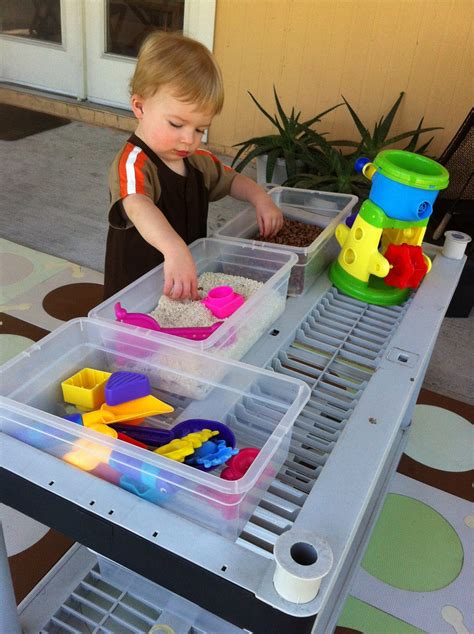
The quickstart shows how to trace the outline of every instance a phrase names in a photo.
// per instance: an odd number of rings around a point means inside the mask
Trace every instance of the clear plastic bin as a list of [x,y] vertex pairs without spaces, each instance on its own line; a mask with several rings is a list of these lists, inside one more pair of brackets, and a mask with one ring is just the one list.
[[[179,344],[194,350],[199,350],[234,359],[241,359],[251,347],[283,312],[285,308],[288,284],[291,268],[297,261],[297,257],[291,252],[271,249],[262,244],[246,244],[241,241],[237,242],[208,238],[195,241],[189,247],[197,267],[198,276],[205,272],[222,273],[247,277],[265,283],[262,287],[221,326],[204,341],[195,341],[125,324],[121,325],[131,331],[146,332],[147,336],[171,342],[179,339]],[[149,313],[156,307],[164,286],[164,273],[162,264],[90,311],[89,317],[115,323],[114,305],[118,302],[129,312]]]
[[[86,319],[77,319],[67,323],[0,368],[0,431],[62,459],[81,464],[94,475],[124,487],[148,501],[165,507],[231,539],[236,538],[287,457],[293,424],[311,394],[303,382],[254,367],[186,349],[162,340],[147,338],[125,330],[122,326]],[[259,454],[243,477],[232,482],[219,478],[220,468],[207,472],[112,438],[62,418],[72,409],[63,402],[60,383],[85,367],[108,372],[126,370],[147,374],[152,387],[152,394],[174,407],[174,412],[148,418],[143,424],[169,430],[175,423],[194,418],[217,420],[229,426],[235,434],[238,448],[257,447]],[[189,390],[189,384],[200,387],[200,401],[184,396]]]
[[285,245],[276,245],[251,239],[258,233],[258,226],[253,208],[245,209],[215,232],[215,237],[255,246],[265,246],[298,255],[298,263],[293,267],[289,280],[288,295],[295,296],[305,293],[324,269],[337,257],[339,250],[334,234],[338,224],[344,221],[358,201],[357,196],[284,187],[275,187],[268,192],[275,203],[281,210],[286,218],[321,227],[325,229],[308,247],[297,247]]

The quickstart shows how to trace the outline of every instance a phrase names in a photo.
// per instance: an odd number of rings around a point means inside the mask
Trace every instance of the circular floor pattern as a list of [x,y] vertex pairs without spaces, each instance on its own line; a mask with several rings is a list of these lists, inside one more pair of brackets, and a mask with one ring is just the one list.
[[2,285],[9,285],[17,283],[29,276],[34,269],[33,263],[25,257],[12,253],[6,252],[8,253],[0,253],[0,269],[2,272],[2,277],[1,279]]
[[101,284],[89,283],[76,283],[59,287],[53,290],[44,297],[43,302],[43,307],[46,312],[53,317],[60,320],[67,321],[74,318],[86,316],[91,309],[103,300],[103,287]]
[[464,418],[453,412],[439,407],[428,405],[416,405],[408,442],[405,453],[416,461],[433,468],[451,472],[462,472],[467,471],[474,467],[474,455],[472,450],[474,445],[474,427]]
[[33,342],[33,340],[23,336],[10,334],[0,334],[0,364],[4,363],[18,354],[30,346]]
[[15,555],[29,548],[40,540],[50,529],[46,526],[3,504],[0,504],[0,517],[2,522],[8,557]]
[[373,576],[387,584],[402,589],[417,592],[427,592],[446,587],[459,575],[463,564],[463,549],[460,539],[453,527],[437,511],[420,501],[406,496],[392,493],[388,494],[372,535],[361,566]]

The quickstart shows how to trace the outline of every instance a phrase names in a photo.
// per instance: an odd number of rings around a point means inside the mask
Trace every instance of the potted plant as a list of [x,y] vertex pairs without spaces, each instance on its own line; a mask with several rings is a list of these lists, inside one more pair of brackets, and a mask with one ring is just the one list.
[[[275,101],[278,113],[272,116],[262,107],[250,91],[249,95],[257,107],[272,124],[276,131],[272,134],[250,138],[234,145],[240,148],[235,157],[232,164],[238,172],[242,171],[251,160],[257,159],[257,182],[271,182],[280,184],[289,178],[295,177],[299,169],[303,168],[303,157],[308,139],[314,139],[320,136],[311,127],[326,114],[343,104],[342,102],[305,121],[300,121],[301,112],[295,112],[294,106],[289,114],[285,114],[275,88],[273,87]],[[262,165],[264,165],[263,173],[262,177]]]
[[363,123],[349,102],[343,97],[344,102],[355,124],[360,135],[360,141],[331,141],[332,145],[340,147],[350,147],[355,148],[353,154],[356,157],[364,156],[373,160],[378,153],[385,148],[406,139],[410,139],[404,150],[422,154],[426,152],[434,137],[432,137],[426,142],[417,148],[418,141],[421,134],[443,128],[435,127],[422,128],[424,117],[421,118],[416,129],[412,130],[387,138],[391,127],[405,93],[402,91],[387,115],[381,117],[379,121],[375,123],[372,134],[369,130]]
[[[389,137],[390,129],[403,97],[402,91],[387,115],[375,123],[372,133],[362,122],[360,118],[347,100],[343,97],[345,103],[360,134],[360,140],[356,141],[337,140],[333,141],[328,141],[318,134],[313,135],[309,133],[306,138],[306,147],[303,153],[305,168],[285,181],[284,185],[302,188],[354,194],[364,199],[368,193],[370,186],[366,179],[356,173],[354,165],[356,159],[363,156],[372,160],[382,149],[409,138],[408,144],[403,149],[424,155],[434,137],[417,147],[421,134],[442,128],[436,127],[422,128],[423,119],[422,117],[416,129]],[[344,147],[353,148],[352,152],[345,154],[339,149]]]
[[307,147],[303,155],[304,159],[305,170],[300,172],[289,178],[284,182],[285,186],[342,193],[353,194],[361,198],[365,198],[369,192],[370,186],[366,178],[356,172],[354,166],[354,156],[344,154],[323,138],[314,142],[312,146]]

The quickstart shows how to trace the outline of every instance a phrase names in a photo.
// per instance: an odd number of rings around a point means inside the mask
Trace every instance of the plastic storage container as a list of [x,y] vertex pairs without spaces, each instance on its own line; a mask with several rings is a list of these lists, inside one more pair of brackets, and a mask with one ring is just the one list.
[[[171,342],[180,341],[178,345],[235,359],[241,359],[245,354],[275,320],[282,314],[285,308],[288,284],[291,268],[297,261],[297,257],[289,251],[278,251],[261,244],[253,244],[208,238],[195,241],[189,247],[197,267],[198,275],[207,272],[222,273],[247,277],[265,283],[262,287],[221,326],[205,340],[195,341],[126,324],[121,325],[131,331],[146,332],[148,336]],[[89,317],[115,323],[114,305],[118,302],[129,312],[142,313],[149,313],[155,308],[161,295],[164,284],[164,272],[162,264],[89,312]]]
[[311,286],[322,270],[337,257],[339,250],[334,234],[337,225],[345,220],[358,200],[357,196],[292,188],[276,187],[268,192],[275,203],[281,210],[286,218],[325,228],[320,234],[308,247],[297,247],[285,245],[275,245],[251,239],[258,231],[254,208],[245,209],[215,232],[216,237],[255,246],[265,246],[298,255],[298,262],[293,268],[289,279],[288,294],[292,296],[303,294]]
[[[287,457],[293,423],[309,398],[309,389],[303,382],[254,367],[186,349],[162,340],[147,338],[125,330],[122,326],[85,319],[71,320],[0,368],[0,431],[75,465],[80,464],[94,475],[119,485],[151,502],[167,508],[229,538],[236,538]],[[243,477],[232,482],[219,477],[220,469],[205,472],[92,430],[62,418],[72,409],[63,402],[61,382],[86,367],[106,372],[125,370],[144,373],[150,380],[153,395],[174,407],[174,412],[146,419],[144,425],[168,429],[178,422],[193,418],[217,420],[229,426],[235,434],[238,448],[256,447],[259,454]],[[199,401],[184,395],[197,390],[201,397]]]

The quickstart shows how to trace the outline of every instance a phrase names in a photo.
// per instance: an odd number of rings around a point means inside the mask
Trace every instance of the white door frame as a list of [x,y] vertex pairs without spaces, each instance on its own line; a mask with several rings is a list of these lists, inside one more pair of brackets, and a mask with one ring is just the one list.
[[[88,100],[97,103],[120,108],[130,109],[129,100],[129,83],[135,67],[136,59],[115,54],[105,53],[106,37],[106,9],[105,0],[86,0],[84,17],[86,48],[86,87]],[[184,33],[203,43],[212,51],[213,46],[216,0],[187,0],[185,4],[184,17]]]
[[[60,0],[61,12],[62,44],[57,44],[26,38],[0,34],[0,80],[51,92],[88,100],[95,103],[122,108],[130,109],[128,86],[136,62],[135,58],[105,53],[106,33],[106,9],[105,0]],[[203,43],[212,51],[213,47],[216,0],[186,0],[184,14],[184,33]]]
[[58,44],[34,39],[0,34],[0,80],[23,85],[42,90],[73,96],[79,99],[85,98],[84,48],[83,25],[83,9],[82,0],[60,0],[62,44]]

